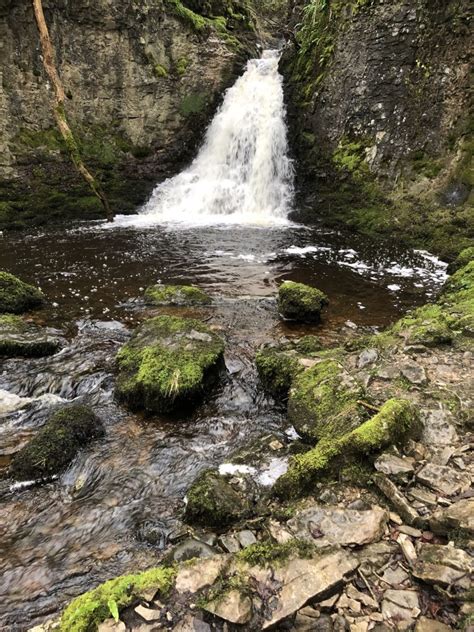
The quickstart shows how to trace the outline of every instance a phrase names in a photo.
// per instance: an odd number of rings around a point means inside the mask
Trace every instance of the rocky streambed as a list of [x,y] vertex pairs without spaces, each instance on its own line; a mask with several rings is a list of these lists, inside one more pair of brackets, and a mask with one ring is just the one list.
[[[323,283],[325,294],[294,283],[281,290],[279,311],[313,324],[278,323],[275,283],[265,296],[206,297],[205,293],[181,287],[163,296],[163,284],[120,309],[139,325],[134,337],[121,323],[83,319],[71,330],[40,312],[21,321],[35,330],[12,332],[16,317],[4,316],[3,338],[16,339],[15,352],[7,345],[5,355],[22,355],[22,359],[4,359],[0,379],[2,398],[2,503],[6,520],[2,526],[3,626],[20,631],[53,615],[41,629],[83,630],[225,629],[372,630],[396,629],[439,630],[459,627],[469,620],[469,576],[473,566],[468,551],[472,530],[470,419],[472,415],[472,263],[468,263],[453,276],[437,303],[413,311],[382,334],[350,321],[330,328],[332,293]],[[58,436],[54,409],[69,409],[70,404],[89,407],[100,425],[91,424],[90,443],[81,434],[68,462],[48,471],[44,446],[40,458],[31,448],[51,429]],[[27,351],[21,337],[34,335],[55,341],[56,348]],[[13,480],[15,461],[23,463],[30,450],[32,468]],[[194,386],[212,365],[218,371],[199,393]],[[72,597],[95,586],[100,587],[71,603],[60,620],[56,614]],[[182,383],[193,409],[184,411],[179,395]],[[61,457],[71,446],[68,437],[61,436]],[[160,386],[151,396],[150,383]],[[305,310],[295,312],[299,299]]]

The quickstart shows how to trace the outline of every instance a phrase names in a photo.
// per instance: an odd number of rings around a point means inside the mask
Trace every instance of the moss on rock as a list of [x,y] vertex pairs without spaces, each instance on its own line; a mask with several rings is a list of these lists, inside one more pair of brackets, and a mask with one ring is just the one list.
[[88,407],[80,405],[71,405],[56,411],[27,445],[14,455],[10,467],[10,475],[19,480],[37,479],[51,476],[60,472],[72,461],[80,449],[96,438],[102,436],[104,432],[101,422],[97,417]]
[[18,316],[14,315],[2,315],[0,318],[0,357],[40,357],[52,355],[60,349],[61,345],[61,339],[56,336],[52,335],[46,330],[32,323],[28,323]]
[[155,285],[148,288],[145,292],[145,299],[148,304],[156,306],[182,306],[209,305],[212,301],[211,297],[199,288],[193,286],[179,285]]
[[462,250],[457,257],[454,262],[452,262],[448,268],[448,272],[452,274],[472,261],[474,261],[474,246],[472,246]]
[[364,390],[347,376],[338,363],[329,359],[321,362],[299,375],[293,383],[288,404],[288,415],[290,421],[300,435],[314,441],[329,437],[339,437],[360,424],[366,418],[366,410],[359,402],[364,396]]
[[117,382],[117,395],[133,408],[142,408],[151,412],[170,412],[180,407],[188,406],[198,399],[212,382],[223,356],[224,342],[202,322],[192,319],[186,319],[169,316],[162,316],[146,321],[136,330],[131,339],[118,353],[117,360],[119,371]]
[[322,292],[316,288],[304,284],[291,281],[286,281],[279,287],[278,300],[278,308],[280,313],[285,319],[303,322],[319,322],[322,310],[329,302],[327,296]]
[[12,313],[17,314],[22,313],[28,310],[42,305],[45,299],[41,291],[33,286],[22,281],[13,275],[6,272],[0,271],[0,313]]
[[358,427],[338,438],[325,438],[313,449],[303,454],[295,456],[290,463],[288,471],[276,481],[274,490],[277,495],[284,497],[301,494],[317,477],[324,474],[336,461],[339,465],[343,462],[361,455],[368,455],[378,451],[394,443],[401,443],[409,437],[417,438],[421,430],[421,424],[418,411],[415,405],[407,400],[399,399],[391,399],[386,402],[377,414]]
[[253,501],[251,493],[231,485],[226,476],[220,475],[216,470],[207,470],[200,475],[187,492],[187,503],[185,511],[185,519],[188,523],[202,525],[217,528],[225,527],[251,515],[253,511]]
[[299,362],[299,357],[293,350],[286,347],[265,347],[256,354],[256,364],[259,375],[265,390],[276,397],[283,397],[287,396],[294,378],[303,370],[303,366]]
[[172,588],[176,573],[176,569],[165,567],[158,567],[138,574],[122,576],[108,581],[94,589],[74,599],[64,611],[61,618],[60,627],[60,632],[92,632],[96,630],[100,623],[109,618],[116,612],[132,604],[145,594],[155,589],[155,594],[166,595]]

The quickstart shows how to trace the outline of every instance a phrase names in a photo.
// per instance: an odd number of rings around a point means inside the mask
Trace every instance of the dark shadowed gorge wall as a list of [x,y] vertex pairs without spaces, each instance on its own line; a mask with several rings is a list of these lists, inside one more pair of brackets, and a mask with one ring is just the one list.
[[286,50],[282,64],[287,82],[287,98],[293,150],[297,161],[301,211],[297,215],[307,221],[321,220],[332,224],[343,223],[362,231],[397,236],[450,257],[473,240],[474,234],[474,214],[472,206],[472,120],[469,116],[469,50],[472,43],[468,2],[457,0],[314,0],[293,2],[291,19],[295,34]]

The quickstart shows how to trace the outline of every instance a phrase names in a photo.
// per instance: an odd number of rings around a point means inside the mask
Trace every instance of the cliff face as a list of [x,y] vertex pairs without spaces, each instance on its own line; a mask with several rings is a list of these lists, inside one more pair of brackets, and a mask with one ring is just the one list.
[[450,256],[443,242],[454,234],[459,241],[453,249],[453,253],[473,237],[474,221],[469,199],[472,183],[469,165],[468,78],[470,36],[467,4],[461,0],[402,0],[398,2],[379,0],[313,0],[309,2],[294,1],[292,7],[295,36],[286,51],[282,65],[286,77],[290,127],[294,153],[299,165],[299,190],[306,209],[304,218],[343,222],[361,230],[393,234],[394,230],[417,242]]
[[[112,0],[44,0],[44,10],[57,55],[57,64],[67,95],[67,114],[81,147],[85,161],[102,182],[116,212],[127,212],[143,201],[155,182],[175,172],[193,153],[224,89],[231,84],[252,51],[256,37],[252,16],[240,0],[217,0],[210,2],[167,0],[144,0],[123,3]],[[38,36],[31,3],[18,0],[0,0],[0,34],[2,62],[0,84],[0,228],[66,217],[101,217],[101,207],[76,174],[56,129],[51,109],[51,90],[43,70]]]

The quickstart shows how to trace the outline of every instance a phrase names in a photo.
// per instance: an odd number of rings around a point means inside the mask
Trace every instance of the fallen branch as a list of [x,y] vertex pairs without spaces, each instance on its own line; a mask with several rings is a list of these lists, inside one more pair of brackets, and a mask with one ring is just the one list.
[[39,34],[43,57],[43,65],[53,88],[55,96],[53,110],[57,125],[78,173],[82,176],[94,194],[100,201],[104,209],[106,217],[109,222],[113,221],[114,216],[107,199],[98,181],[94,178],[85,165],[82,159],[79,148],[67,120],[64,103],[65,101],[65,92],[56,67],[54,50],[45,19],[42,4],[42,0],[33,0],[33,7]]

